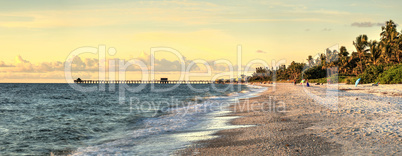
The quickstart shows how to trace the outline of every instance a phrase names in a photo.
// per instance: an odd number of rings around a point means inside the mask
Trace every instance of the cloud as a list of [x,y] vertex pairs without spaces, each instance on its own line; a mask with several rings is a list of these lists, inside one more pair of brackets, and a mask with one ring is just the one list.
[[0,27],[25,28],[44,28],[67,27],[83,27],[102,26],[119,25],[148,22],[169,23],[176,22],[174,23],[189,25],[200,25],[209,24],[211,20],[219,21],[219,18],[215,16],[213,12],[221,12],[222,8],[213,3],[193,1],[139,1],[135,2],[126,2],[103,5],[96,5],[90,8],[72,7],[67,11],[64,9],[55,9],[31,10],[7,12],[4,13],[0,11]]
[[267,53],[267,52],[260,50],[255,51],[258,53]]
[[355,22],[350,25],[353,27],[368,27],[379,26],[383,26],[384,24],[385,23],[380,23],[366,22]]
[[[79,57],[75,57],[72,63],[72,70],[75,71],[99,71],[99,60],[95,58],[88,58],[82,59]],[[62,63],[63,65],[61,70],[64,70],[64,63]],[[108,60],[105,62],[109,62]]]
[[[245,2],[246,4],[237,2],[229,6],[225,4],[197,1],[181,1],[176,0],[172,1],[144,1],[115,3],[106,5],[96,5],[90,8],[82,7],[72,7],[67,10],[63,9],[50,9],[17,11],[0,13],[0,27],[17,28],[34,28],[85,27],[120,25],[131,25],[147,23],[158,24],[168,26],[175,24],[183,26],[200,25],[211,25],[226,23],[273,22],[336,22],[327,18],[320,18],[313,16],[315,18],[305,18],[309,16],[300,16],[300,14],[317,14],[344,15],[350,13],[333,10],[323,10],[307,11],[305,4],[292,4],[284,2]],[[265,16],[257,16],[253,14],[254,10],[239,11],[238,5],[262,5],[259,3],[267,3],[263,5],[276,8],[263,10],[262,15],[271,14],[277,14],[275,10],[279,9],[282,13],[267,19]],[[287,14],[285,17],[280,14]],[[247,7],[243,9],[251,9]]]
[[[181,67],[182,65],[179,60],[168,60],[163,58],[161,59],[155,59],[154,62],[154,66],[155,72],[164,72],[181,71]],[[228,67],[222,64],[215,64],[215,61],[209,60],[205,60],[206,64],[195,64],[191,67],[190,72],[201,72],[205,70],[206,70],[205,66],[210,66],[212,71],[229,71]],[[142,61],[143,61],[149,68],[151,64],[150,61],[151,56],[150,55],[146,53],[142,53],[140,57],[136,58]],[[182,56],[186,70],[190,64],[194,62],[193,60],[187,60],[186,57]],[[131,67],[127,69],[129,70],[136,71],[140,71],[140,68],[136,67],[137,68],[131,68]]]
[[14,65],[7,64],[3,61],[0,61],[0,67],[14,67]]
[[310,31],[310,29],[305,29],[305,31]]
[[28,79],[26,78],[33,79],[64,79],[64,73],[60,72],[42,73],[21,73],[5,72],[5,74],[1,74],[0,77],[2,79]]
[[11,68],[15,71],[20,72],[26,71],[24,72],[33,72],[34,70],[33,71],[33,66],[29,61],[25,60],[20,56],[16,56],[15,61],[15,68]]
[[34,20],[34,17],[26,16],[8,16],[0,15],[0,21],[4,22],[6,21],[10,22],[11,21],[16,22],[14,21],[25,22],[29,22]]
[[325,28],[321,31],[331,31],[333,29],[329,28]]
[[342,11],[332,10],[326,10],[320,9],[322,10],[307,11],[304,12],[308,12],[320,14],[336,15],[348,15],[351,13],[349,12]]
[[25,60],[19,55],[17,57],[16,55],[15,61],[17,64],[21,64],[30,63],[29,61]]
[[[14,64],[7,64],[0,60],[0,79],[64,79],[65,70],[64,63],[60,61],[50,62],[42,62],[34,64],[20,56],[16,56]],[[82,58],[78,56],[72,60],[72,73],[73,77],[84,77],[88,79],[92,78],[95,79],[99,71],[99,59],[95,58]],[[155,73],[161,73],[168,74],[172,72],[181,72],[181,67],[182,65],[179,60],[170,60],[163,58],[154,60],[154,67]],[[216,61],[210,60],[204,60],[204,63],[195,63],[191,68],[189,72],[194,73],[207,72],[207,67],[209,66],[213,72],[220,72],[229,71],[228,65],[224,63],[216,63]],[[141,71],[141,67],[136,64],[128,66],[127,69],[122,69],[118,68],[121,62],[126,64],[133,59],[127,59],[111,58],[105,60],[106,67],[106,71],[108,74],[110,69],[115,69],[116,74],[120,70],[128,72],[136,72]],[[148,72],[151,70],[150,54],[143,53],[141,56],[135,59],[140,61],[147,66]],[[193,60],[188,60],[183,56],[185,70],[187,70],[188,66],[194,62]],[[262,53],[266,53],[263,50],[258,50]],[[113,60],[115,64],[110,64]],[[235,64],[233,70],[237,68]]]
[[[0,61],[0,67],[8,67],[6,68],[0,68],[0,71],[4,72],[8,72],[33,73],[43,73],[57,71],[64,71],[64,62],[59,61],[53,62],[43,62],[36,64],[34,64],[18,55],[18,56],[15,57],[15,62],[12,64],[7,64],[3,62],[5,61]],[[83,60],[79,57],[76,57],[73,61],[72,67],[74,70],[81,71],[81,70],[86,71],[91,71],[98,70],[98,59],[91,59],[87,58]]]
[[224,21],[233,22],[333,22],[330,20],[325,19],[311,18],[301,18],[283,19],[277,19],[259,18],[246,18],[242,19],[228,19]]

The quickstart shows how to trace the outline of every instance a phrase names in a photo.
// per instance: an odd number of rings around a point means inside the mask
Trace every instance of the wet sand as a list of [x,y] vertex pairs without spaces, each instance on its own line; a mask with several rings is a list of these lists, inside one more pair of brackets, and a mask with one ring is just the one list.
[[[335,89],[327,89],[320,86],[304,87],[291,84],[277,84],[275,89],[270,85],[265,85],[271,87],[259,97],[241,101],[231,107],[234,116],[241,116],[230,123],[236,125],[257,125],[252,127],[222,130],[215,134],[221,137],[215,139],[200,141],[187,149],[178,151],[176,155],[378,155],[402,155],[402,137],[400,133],[401,117],[399,106],[399,99],[391,99],[387,98],[385,102],[394,104],[395,108],[390,106],[384,106],[377,101],[366,98],[376,96],[367,94],[359,95]],[[336,92],[336,96],[332,97],[327,96],[323,93],[328,92]],[[358,107],[367,102],[370,102],[373,107]],[[336,107],[326,104],[336,100]],[[356,106],[359,110],[352,110],[351,107]],[[378,106],[382,109],[370,109]],[[381,113],[385,109],[389,109],[385,113]]]

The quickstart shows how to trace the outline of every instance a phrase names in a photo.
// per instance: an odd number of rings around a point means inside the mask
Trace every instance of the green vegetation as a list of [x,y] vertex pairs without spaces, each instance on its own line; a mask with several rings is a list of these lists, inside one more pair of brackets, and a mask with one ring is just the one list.
[[402,64],[400,64],[395,66],[394,66],[386,70],[382,73],[379,76],[376,81],[380,82],[382,84],[401,84],[402,82]]
[[321,65],[317,65],[319,66],[315,66],[308,69],[304,72],[304,77],[308,78],[309,79],[318,79],[326,77],[326,70],[322,68],[324,67]]
[[351,77],[347,83],[348,84],[353,84],[358,78],[362,78],[361,79],[359,83],[363,84],[372,83],[376,83],[376,80],[381,73],[385,71],[384,70],[389,66],[393,66],[391,65],[385,65],[379,64],[381,65],[374,65],[369,67],[365,69],[363,73],[355,77]]
[[[329,77],[329,78],[326,77],[317,79],[309,79],[309,82],[314,83],[327,83],[327,81],[328,79],[331,80],[332,83],[337,83],[335,82],[342,83],[348,83],[346,82],[352,78],[356,78],[355,77],[347,76],[337,76],[336,75]],[[353,82],[354,84],[354,81]]]
[[402,83],[402,68],[400,64],[402,61],[402,35],[397,30],[397,25],[391,20],[385,23],[380,34],[381,37],[379,41],[368,39],[367,35],[359,35],[353,42],[356,51],[349,53],[345,46],[341,46],[339,50],[332,50],[327,49],[325,53],[321,54],[315,59],[310,55],[307,59],[307,63],[298,63],[293,61],[287,68],[284,65],[277,69],[259,67],[249,80],[252,81],[271,81],[275,79],[274,75],[276,75],[276,80],[295,80],[299,82],[302,79],[309,79],[309,82],[316,83],[326,83],[328,79],[333,83],[337,82],[350,84],[355,82],[358,78],[362,78],[360,83],[375,83],[379,81],[381,83]]

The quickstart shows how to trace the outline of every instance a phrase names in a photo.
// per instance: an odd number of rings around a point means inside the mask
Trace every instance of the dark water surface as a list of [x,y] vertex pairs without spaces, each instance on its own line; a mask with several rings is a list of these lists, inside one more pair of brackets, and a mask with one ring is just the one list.
[[[147,153],[150,145],[165,151],[170,149],[164,149],[163,140],[159,140],[155,143],[147,143],[145,142],[171,132],[188,129],[195,126],[201,121],[207,119],[208,114],[214,111],[223,111],[216,109],[205,109],[205,105],[197,104],[207,100],[228,101],[233,97],[246,96],[259,90],[242,85],[232,87],[223,91],[214,90],[211,85],[201,84],[191,86],[197,88],[208,88],[209,91],[197,92],[185,85],[181,85],[171,91],[161,92],[152,92],[150,85],[138,92],[125,91],[123,96],[119,92],[119,86],[115,85],[115,91],[109,91],[109,86],[105,85],[106,91],[81,92],[75,90],[68,84],[0,84],[0,155],[47,155],[51,152],[58,154],[93,155],[102,154],[120,154],[127,155]],[[173,86],[169,84],[155,84],[155,88],[167,88]],[[216,84],[215,87],[222,90],[229,86]],[[79,84],[83,87],[98,86],[94,84]],[[123,102],[119,104],[119,95],[125,98]]]

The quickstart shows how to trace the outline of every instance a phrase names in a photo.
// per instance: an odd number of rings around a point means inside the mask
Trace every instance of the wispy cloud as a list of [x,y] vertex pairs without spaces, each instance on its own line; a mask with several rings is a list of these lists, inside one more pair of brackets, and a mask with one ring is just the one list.
[[29,21],[33,21],[34,19],[34,17],[30,16],[10,16],[0,15],[0,21],[4,22],[6,21],[10,22],[11,21],[26,21],[24,22]]
[[329,28],[325,28],[321,31],[331,31],[333,29]]
[[131,24],[141,22],[147,22],[170,23],[174,22],[178,24],[193,25],[198,25],[207,24],[213,21],[218,21],[219,16],[212,16],[217,13],[220,14],[222,9],[215,4],[206,2],[190,1],[138,1],[136,2],[120,3],[104,6],[100,5],[96,5],[90,8],[77,7],[69,10],[28,10],[24,11],[2,12],[0,10],[0,27],[44,28],[65,27],[82,27],[101,26],[118,25]]
[[332,22],[331,20],[315,18],[301,18],[283,19],[277,19],[259,18],[251,18],[249,19],[228,19],[225,21],[234,22]]
[[255,52],[260,53],[268,53],[262,50],[258,50]]
[[4,61],[0,61],[0,67],[15,67],[15,66],[10,64],[6,64]]
[[310,11],[308,12],[320,14],[335,15],[348,15],[352,13],[344,11],[330,10],[313,10],[315,11]]
[[384,24],[385,23],[380,23],[366,22],[355,22],[350,25],[353,27],[368,27],[379,26],[383,26]]
[[[164,24],[191,25],[212,25],[217,23],[234,22],[240,23],[257,22],[335,22],[327,18],[320,18],[316,16],[308,16],[312,14],[337,15],[347,15],[351,13],[347,12],[334,10],[305,10],[308,8],[303,4],[295,4],[280,2],[267,2],[266,6],[282,9],[279,13],[273,10],[256,10],[250,11],[251,7],[255,7],[260,3],[245,7],[244,12],[239,12],[238,6],[234,5],[223,6],[218,3],[214,3],[195,1],[144,1],[110,4],[106,6],[98,5],[89,8],[75,7],[69,10],[32,10],[8,12],[1,12],[0,10],[0,27],[33,28],[77,27],[90,27],[99,26],[122,25],[130,25],[149,22]],[[267,14],[273,15],[267,18]],[[257,16],[253,13],[259,12]],[[3,18],[8,20],[1,20]]]

